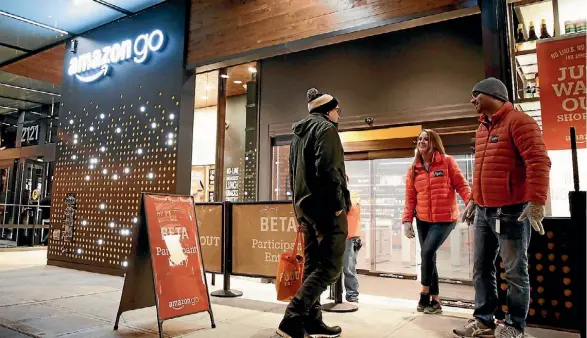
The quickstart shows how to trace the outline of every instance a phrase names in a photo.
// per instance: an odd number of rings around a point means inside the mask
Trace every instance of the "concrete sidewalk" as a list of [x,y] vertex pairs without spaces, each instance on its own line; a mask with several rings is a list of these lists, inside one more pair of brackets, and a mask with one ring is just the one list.
[[[122,278],[53,267],[45,266],[46,252],[41,251],[0,252],[0,327],[0,338],[44,337],[93,338],[120,337],[157,337],[156,313],[154,307],[123,313],[118,331],[113,331],[113,325],[119,302],[123,282]],[[163,325],[165,337],[239,337],[266,338],[273,337],[286,305],[275,300],[274,285],[262,284],[252,279],[232,278],[232,288],[245,292],[243,297],[232,299],[212,298],[214,314],[218,328],[211,330],[208,314],[198,314],[167,321]],[[366,295],[361,295],[360,311],[347,314],[325,314],[325,322],[343,326],[343,337],[452,337],[452,328],[464,324],[470,316],[470,311],[445,307],[445,314],[440,316],[426,316],[415,312],[416,301]],[[528,336],[555,338],[577,337],[580,335],[547,330],[529,329]],[[211,291],[218,289],[223,283],[218,277],[216,286],[210,286]]]

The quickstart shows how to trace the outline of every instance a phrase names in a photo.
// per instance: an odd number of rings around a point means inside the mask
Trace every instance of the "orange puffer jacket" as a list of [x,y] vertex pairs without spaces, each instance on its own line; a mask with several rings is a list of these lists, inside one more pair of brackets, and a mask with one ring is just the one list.
[[467,181],[463,175],[454,158],[435,152],[433,155],[432,162],[428,171],[419,161],[415,167],[416,173],[414,178],[412,178],[412,170],[414,170],[414,166],[410,167],[407,174],[406,181],[406,190],[405,205],[402,222],[412,222],[415,210],[417,218],[423,221],[434,223],[441,222],[455,222],[458,218],[458,210],[455,189],[467,205],[471,196],[471,190]]
[[476,132],[474,173],[473,186],[473,200],[479,205],[485,207],[499,207],[532,201],[544,205],[546,202],[549,185],[549,175],[551,164],[539,127],[535,120],[527,114],[515,110],[510,102],[506,102],[498,112],[492,116],[490,122],[483,114],[480,118],[481,123]]

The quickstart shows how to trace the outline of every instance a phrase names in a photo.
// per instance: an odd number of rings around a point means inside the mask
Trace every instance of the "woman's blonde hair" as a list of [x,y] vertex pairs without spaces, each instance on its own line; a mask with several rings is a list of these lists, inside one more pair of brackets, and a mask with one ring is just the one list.
[[[431,129],[423,129],[418,137],[423,133],[427,133],[429,139],[428,144],[429,142],[429,147],[431,152],[437,151],[441,154],[446,154],[440,135],[435,131]],[[419,149],[416,144],[416,152],[412,166],[412,180],[414,180],[416,171],[416,165],[419,161],[423,164],[423,159]]]

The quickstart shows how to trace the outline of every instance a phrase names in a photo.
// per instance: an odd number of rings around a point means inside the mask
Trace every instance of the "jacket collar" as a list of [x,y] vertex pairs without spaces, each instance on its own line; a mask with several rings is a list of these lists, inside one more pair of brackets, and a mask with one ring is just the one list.
[[483,114],[479,116],[479,121],[484,124],[489,125],[489,124],[494,125],[500,120],[505,117],[507,113],[514,109],[512,103],[510,102],[505,102],[499,110],[492,117],[490,122],[487,116]]
[[[444,156],[437,151],[435,151],[432,156],[432,159],[431,164],[443,162]],[[416,168],[422,168],[423,166],[423,164],[421,160],[417,160],[416,163]]]

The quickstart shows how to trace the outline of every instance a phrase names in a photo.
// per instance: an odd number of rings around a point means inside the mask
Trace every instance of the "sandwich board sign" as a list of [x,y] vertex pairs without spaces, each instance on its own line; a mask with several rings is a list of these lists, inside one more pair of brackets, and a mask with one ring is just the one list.
[[163,338],[162,323],[166,320],[202,312],[209,312],[212,328],[215,327],[201,250],[199,231],[197,227],[193,196],[166,195],[143,193],[141,199],[141,212],[140,221],[133,237],[132,249],[114,328],[117,331],[120,317],[123,312],[147,307],[156,306],[159,336]]

